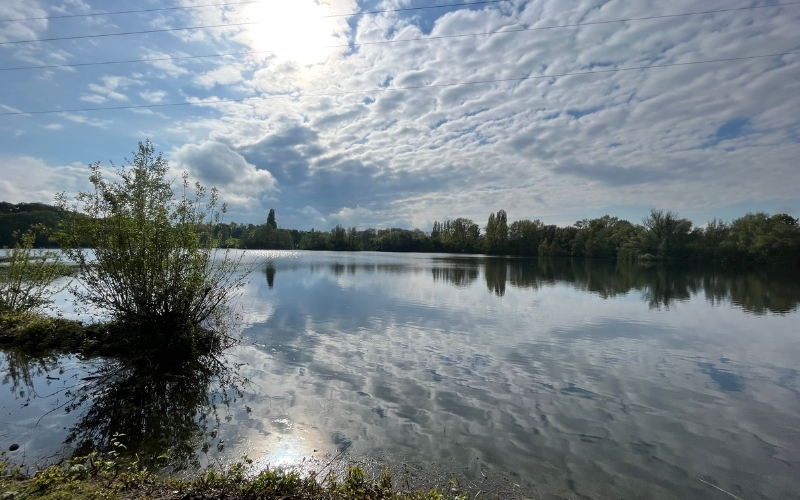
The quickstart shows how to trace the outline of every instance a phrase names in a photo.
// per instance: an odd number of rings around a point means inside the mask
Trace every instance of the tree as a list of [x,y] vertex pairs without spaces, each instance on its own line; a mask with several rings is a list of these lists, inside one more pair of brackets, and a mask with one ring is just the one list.
[[249,271],[239,269],[240,257],[233,257],[227,250],[217,255],[219,240],[201,229],[209,222],[218,223],[226,209],[224,203],[220,208],[216,189],[212,189],[208,202],[204,203],[206,191],[198,182],[191,192],[187,173],[183,175],[182,194],[176,198],[168,173],[168,163],[160,154],[156,156],[152,142],[141,143],[128,165],[115,169],[120,181],[106,181],[100,162],[90,165],[90,181],[95,190],[78,194],[75,205],[71,206],[63,192],[56,197],[57,205],[68,212],[59,239],[69,259],[77,263],[81,272],[81,285],[70,288],[78,301],[98,309],[124,328],[125,337],[115,339],[121,349],[134,353],[153,350],[163,353],[194,354],[199,347],[205,352],[228,345],[232,340],[224,333],[228,301],[239,289]]
[[347,246],[349,250],[355,251],[360,250],[360,243],[356,227],[350,227],[347,231]]
[[708,223],[703,231],[703,237],[702,241],[703,247],[709,257],[716,260],[720,257],[720,253],[725,241],[730,237],[730,226],[723,221],[715,218]]
[[478,244],[480,237],[480,227],[470,219],[463,218],[459,218],[453,221],[445,221],[442,227],[442,243],[451,250],[463,252],[473,251]]
[[337,224],[330,232],[330,243],[333,250],[340,251],[347,249],[347,232],[345,228],[341,224]]
[[275,211],[274,209],[270,209],[266,223],[274,229],[277,229],[276,217],[275,216]]
[[540,243],[541,231],[545,224],[538,220],[533,221],[527,220],[513,222],[509,227],[509,244],[511,253],[518,255],[536,255]]
[[789,262],[795,259],[800,251],[800,227],[796,219],[786,214],[771,215],[762,212],[757,213],[749,213],[731,223],[728,241],[724,244],[726,253],[733,259],[749,263],[761,263],[769,261],[784,261]]
[[633,227],[628,221],[606,215],[599,218],[590,220],[586,219],[576,222],[577,233],[572,243],[572,256],[595,258],[616,258],[620,247],[631,232]]
[[646,238],[643,242],[643,249],[645,253],[652,253],[661,258],[671,258],[680,256],[685,245],[688,241],[692,225],[688,219],[679,219],[676,213],[659,209],[652,209],[650,215],[643,220],[643,225],[646,230]]
[[40,226],[30,229],[22,234],[16,232],[12,235],[16,241],[14,245],[7,254],[6,268],[0,271],[0,311],[8,311],[25,312],[38,309],[49,304],[51,295],[56,291],[51,286],[57,279],[69,274],[69,269],[63,263],[59,254],[52,251],[34,252],[33,247],[38,233],[47,232]]
[[488,253],[505,253],[507,250],[509,231],[507,220],[507,215],[504,210],[500,210],[495,214],[491,212],[485,230],[485,251]]

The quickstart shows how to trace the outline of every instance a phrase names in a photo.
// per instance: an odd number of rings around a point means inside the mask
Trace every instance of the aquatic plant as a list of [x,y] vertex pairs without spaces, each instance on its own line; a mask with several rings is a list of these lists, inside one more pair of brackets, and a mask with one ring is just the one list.
[[227,205],[219,203],[217,189],[212,189],[206,202],[206,190],[198,182],[191,189],[187,173],[183,173],[182,192],[177,196],[168,177],[168,163],[148,140],[140,144],[129,164],[114,171],[118,181],[106,181],[100,162],[90,165],[90,181],[94,187],[93,191],[79,193],[73,206],[62,192],[56,197],[57,205],[68,213],[59,236],[63,251],[81,268],[81,282],[70,288],[78,303],[91,306],[125,327],[126,334],[116,342],[138,353],[144,348],[173,355],[177,353],[191,355],[230,345],[234,341],[226,333],[226,319],[230,317],[229,301],[240,289],[248,272],[239,268],[241,255],[218,249],[221,243],[205,230],[208,223],[219,223]]
[[50,304],[52,294],[58,291],[51,286],[57,279],[69,274],[69,268],[63,263],[59,253],[52,251],[35,251],[33,247],[37,237],[37,233],[44,230],[40,227],[34,227],[23,233],[18,232],[14,233],[15,244],[7,253],[3,266],[0,270],[0,312],[26,312],[36,310]]

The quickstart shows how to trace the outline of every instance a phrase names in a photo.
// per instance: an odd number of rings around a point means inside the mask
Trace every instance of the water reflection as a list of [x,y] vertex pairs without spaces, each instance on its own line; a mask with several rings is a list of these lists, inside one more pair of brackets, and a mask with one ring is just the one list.
[[271,394],[292,401],[281,417],[316,428],[329,444],[347,443],[356,456],[379,456],[424,468],[429,461],[465,473],[472,482],[498,471],[535,496],[606,498],[714,498],[720,492],[697,480],[697,476],[746,498],[783,498],[800,488],[791,471],[800,464],[796,446],[800,441],[800,366],[793,355],[800,343],[791,325],[800,297],[797,280],[768,274],[727,272],[676,265],[595,262],[586,260],[443,256],[308,254],[292,262],[292,272],[277,261],[282,292],[274,297],[275,314],[245,332],[274,363],[267,377]]
[[434,260],[434,264],[431,268],[431,274],[434,282],[443,281],[451,284],[457,287],[464,287],[468,286],[477,280],[479,276],[479,263],[474,259],[442,258]]
[[6,369],[2,379],[2,385],[8,385],[12,394],[19,398],[25,398],[30,401],[31,394],[35,389],[34,380],[40,378],[55,380],[55,377],[48,375],[59,367],[59,361],[58,356],[50,354],[41,354],[33,355],[17,349],[1,350],[4,360],[0,365]]
[[197,360],[167,369],[142,363],[132,365],[107,364],[96,376],[96,381],[76,392],[75,398],[67,407],[67,411],[81,411],[80,419],[70,430],[66,442],[74,447],[77,454],[107,449],[114,434],[125,434],[119,439],[127,448],[127,452],[138,455],[146,464],[154,465],[160,455],[164,457],[171,468],[181,469],[201,466],[200,455],[212,449],[222,453],[226,443],[218,436],[221,421],[220,412],[242,397],[241,386],[243,382],[231,369],[207,360]]
[[[8,370],[1,383],[10,385],[16,399],[25,407],[35,398],[52,398],[50,410],[37,416],[44,418],[52,412],[62,412],[75,415],[64,441],[73,454],[82,455],[95,451],[110,450],[113,436],[124,445],[126,452],[137,456],[147,466],[165,466],[178,470],[202,465],[201,454],[211,451],[222,452],[226,444],[218,434],[223,418],[219,413],[242,398],[244,379],[236,374],[236,364],[223,364],[210,359],[194,360],[166,368],[141,361],[124,364],[114,361],[94,360],[94,369],[62,377],[53,374],[65,361],[51,355],[36,357],[14,350],[3,350],[4,366]],[[50,387],[47,394],[37,394],[36,389],[43,378],[48,381],[58,381],[58,385]],[[63,374],[63,368],[56,373]]]
[[[507,285],[515,288],[538,290],[544,287],[564,284],[608,298],[618,297],[636,291],[649,308],[656,309],[672,307],[702,293],[711,304],[731,303],[753,314],[777,313],[783,314],[796,310],[800,301],[800,277],[775,270],[754,272],[750,271],[723,270],[677,263],[623,262],[584,259],[477,257],[431,255],[426,267],[434,283],[443,282],[460,288],[469,287],[483,275],[488,291],[501,298],[505,295]],[[380,273],[398,275],[420,270],[419,263],[398,263],[370,262],[368,258],[365,262],[331,262],[327,267],[333,276]],[[284,265],[275,261],[265,267],[267,283],[270,289],[274,286],[277,265]],[[319,270],[319,263],[312,260],[307,267],[312,273]],[[291,269],[297,271],[298,263],[292,259]]]
[[265,268],[265,274],[267,281],[269,289],[272,289],[274,285],[274,281],[276,270],[274,266],[270,263],[268,263]]
[[[114,367],[106,384],[96,386],[68,424],[51,425],[50,433],[67,426],[71,443],[86,448],[103,445],[114,432],[128,433],[134,448],[145,453],[166,446],[180,465],[196,464],[205,454],[234,460],[246,453],[259,463],[290,464],[308,455],[327,461],[345,448],[354,458],[375,457],[425,470],[434,462],[447,471],[461,471],[471,483],[482,484],[484,474],[508,478],[523,496],[547,498],[726,498],[696,478],[715,484],[743,498],[795,498],[800,488],[800,370],[796,312],[800,297],[798,280],[780,274],[722,271],[674,265],[616,263],[563,259],[535,259],[405,254],[278,252],[245,289],[242,305],[253,310],[243,331],[244,344],[229,355],[250,382],[238,391],[220,391],[219,375],[202,371],[150,380],[144,367]],[[15,368],[5,381],[15,391],[50,374],[54,365],[6,361]]]
[[549,259],[485,258],[482,262],[487,288],[502,298],[507,283],[512,287],[538,289],[543,286],[564,283],[608,298],[627,294],[634,290],[640,292],[643,301],[651,308],[669,308],[683,302],[700,293],[712,304],[730,302],[753,314],[775,313],[784,314],[797,309],[800,299],[800,278],[778,272],[744,272],[728,271],[674,264],[611,262],[565,259]]

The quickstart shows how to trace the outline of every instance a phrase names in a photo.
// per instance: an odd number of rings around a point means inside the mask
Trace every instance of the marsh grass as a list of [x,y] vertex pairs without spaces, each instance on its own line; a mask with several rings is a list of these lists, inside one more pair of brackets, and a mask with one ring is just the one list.
[[51,297],[57,290],[52,287],[54,281],[69,274],[69,268],[63,263],[59,253],[47,250],[39,251],[33,249],[38,233],[44,232],[43,227],[34,227],[23,233],[15,232],[13,236],[15,240],[14,246],[8,250],[0,268],[0,312],[16,311],[21,312],[28,312],[40,310],[51,303]]
[[86,357],[114,354],[113,344],[109,339],[114,336],[115,325],[106,323],[85,324],[79,321],[24,311],[6,311],[0,312],[0,345],[10,346],[21,350],[30,355],[60,353],[80,354]]
[[[269,469],[258,472],[252,471],[252,462],[245,459],[226,468],[208,468],[187,478],[162,477],[141,464],[137,459],[122,459],[116,450],[103,454],[95,453],[73,458],[61,464],[39,469],[30,476],[23,474],[19,468],[13,468],[0,455],[0,488],[4,500],[118,499],[245,500],[269,500],[286,499],[313,500],[468,500],[468,494],[436,489],[400,491],[395,484],[391,472],[386,468],[377,478],[371,478],[363,469],[350,465],[342,475],[330,472],[322,478],[314,474],[304,475],[293,469]],[[124,448],[123,444],[117,440],[117,448]]]

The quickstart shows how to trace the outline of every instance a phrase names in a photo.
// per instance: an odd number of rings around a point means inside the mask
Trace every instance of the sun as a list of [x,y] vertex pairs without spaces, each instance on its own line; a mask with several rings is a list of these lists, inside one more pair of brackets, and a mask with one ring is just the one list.
[[330,17],[333,13],[330,5],[312,0],[263,0],[258,3],[249,5],[246,10],[247,20],[259,22],[249,28],[247,36],[253,49],[257,51],[271,51],[278,59],[294,61],[301,66],[308,66],[322,62],[340,49],[330,46],[344,44],[342,18]]

